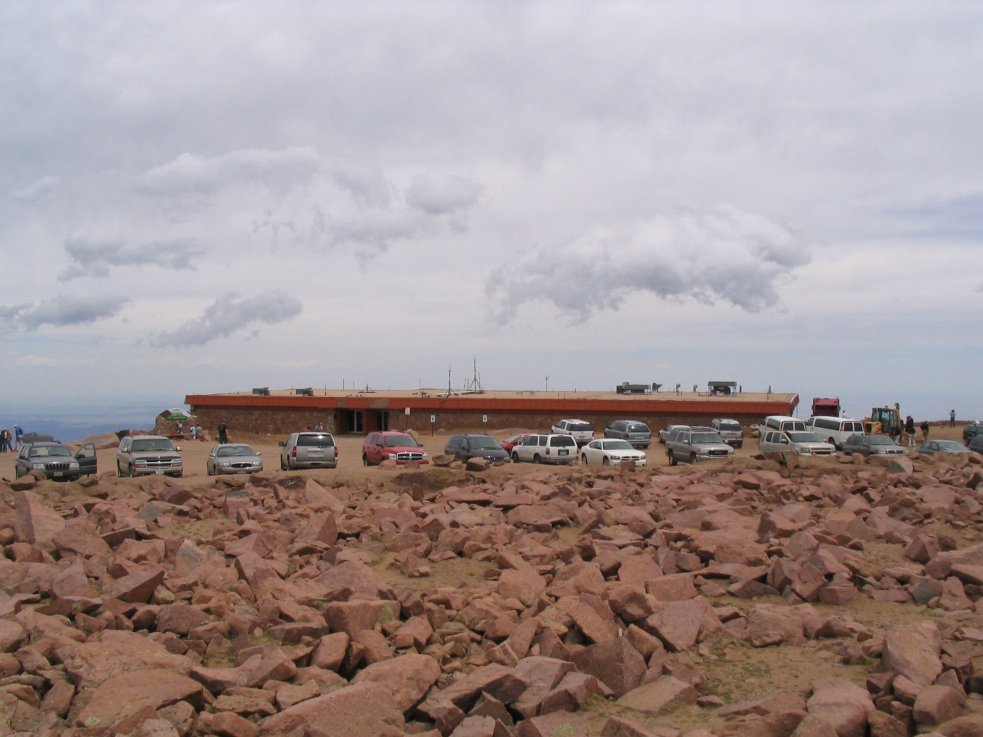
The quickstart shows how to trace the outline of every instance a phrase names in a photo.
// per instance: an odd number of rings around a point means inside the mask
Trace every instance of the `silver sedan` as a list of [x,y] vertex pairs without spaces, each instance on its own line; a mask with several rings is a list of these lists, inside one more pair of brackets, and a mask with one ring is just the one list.
[[219,444],[213,447],[206,460],[206,471],[209,476],[220,474],[253,473],[263,471],[263,465],[260,454],[248,445],[244,444]]

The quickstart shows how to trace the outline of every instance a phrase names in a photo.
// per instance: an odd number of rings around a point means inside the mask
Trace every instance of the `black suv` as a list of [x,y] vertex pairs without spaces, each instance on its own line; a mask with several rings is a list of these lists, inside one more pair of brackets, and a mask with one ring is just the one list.
[[495,463],[506,463],[509,459],[509,455],[494,437],[486,434],[466,433],[468,434],[456,434],[451,436],[445,448],[445,453],[452,455],[457,459],[464,460],[474,457],[480,457]]
[[96,473],[96,455],[94,443],[83,445],[74,455],[61,443],[54,441],[43,441],[23,444],[15,461],[15,477],[20,478],[35,470],[43,472],[48,479],[57,480],[76,480],[82,475]]

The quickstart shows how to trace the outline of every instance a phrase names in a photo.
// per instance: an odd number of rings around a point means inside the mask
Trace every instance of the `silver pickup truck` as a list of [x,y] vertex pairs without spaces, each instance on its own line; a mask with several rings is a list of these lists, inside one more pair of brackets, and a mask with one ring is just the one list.
[[674,466],[679,462],[695,463],[702,460],[725,459],[731,457],[734,453],[734,448],[724,442],[719,433],[710,427],[688,427],[675,430],[666,441],[667,453],[669,464]]

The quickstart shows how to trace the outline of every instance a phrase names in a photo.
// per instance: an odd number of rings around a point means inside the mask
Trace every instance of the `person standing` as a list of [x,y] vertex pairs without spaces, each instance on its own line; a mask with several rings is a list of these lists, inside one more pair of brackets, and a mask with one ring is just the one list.
[[219,424],[218,429],[218,439],[220,444],[228,444],[228,437],[227,426],[224,421]]
[[915,437],[915,424],[912,416],[908,415],[905,420],[904,429],[907,436],[908,446],[913,448]]
[[923,420],[920,424],[920,429],[922,433],[922,442],[928,441],[930,427],[927,420]]
[[954,409],[950,409],[950,428],[955,428],[956,413]]
[[0,430],[0,452],[6,452],[9,450],[8,445],[8,431],[5,427]]
[[15,424],[13,430],[13,444],[11,445],[8,440],[8,445],[10,445],[11,450],[19,450],[21,445],[21,439],[23,434],[23,430],[20,426]]

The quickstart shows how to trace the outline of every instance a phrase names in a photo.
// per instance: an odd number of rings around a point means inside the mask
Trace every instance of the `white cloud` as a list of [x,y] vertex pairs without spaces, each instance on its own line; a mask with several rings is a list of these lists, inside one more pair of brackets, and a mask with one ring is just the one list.
[[497,319],[507,321],[517,306],[535,299],[547,300],[579,322],[599,310],[617,310],[625,298],[638,291],[666,299],[692,299],[706,304],[725,303],[754,312],[778,303],[777,286],[810,259],[811,245],[804,237],[777,223],[728,205],[702,212],[690,210],[607,228],[597,228],[573,242],[541,247],[528,256],[494,269],[486,279],[486,291]]
[[54,192],[59,186],[61,182],[59,177],[53,176],[45,176],[23,187],[16,189],[9,194],[11,198],[17,200],[30,201],[40,199]]
[[450,175],[439,175],[435,173],[426,173],[413,178],[406,191],[406,199],[410,205],[433,215],[448,214],[472,206],[477,200],[481,190],[480,185],[476,182],[460,176]]
[[180,347],[199,346],[259,324],[274,324],[288,320],[300,314],[303,309],[301,301],[282,292],[270,291],[243,299],[233,292],[223,295],[205,309],[201,316],[181,324],[176,330],[161,332],[149,341],[157,347]]
[[295,147],[279,150],[255,149],[236,150],[210,157],[192,153],[183,153],[170,162],[152,168],[137,178],[138,191],[153,195],[207,194],[224,187],[249,182],[258,182],[275,191],[281,191],[309,182],[321,163],[316,152],[309,148]]

